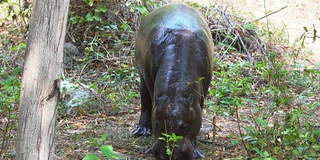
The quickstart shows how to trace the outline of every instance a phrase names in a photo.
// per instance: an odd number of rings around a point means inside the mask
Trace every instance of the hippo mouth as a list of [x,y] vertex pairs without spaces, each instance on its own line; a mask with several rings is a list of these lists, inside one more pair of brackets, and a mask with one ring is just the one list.
[[205,157],[203,153],[197,148],[194,147],[191,140],[187,138],[184,138],[180,140],[175,144],[171,142],[172,143],[168,143],[164,140],[158,137],[152,145],[145,147],[144,152],[146,154],[153,154],[157,160],[166,160],[170,159],[175,160],[191,160],[195,158],[203,158]]

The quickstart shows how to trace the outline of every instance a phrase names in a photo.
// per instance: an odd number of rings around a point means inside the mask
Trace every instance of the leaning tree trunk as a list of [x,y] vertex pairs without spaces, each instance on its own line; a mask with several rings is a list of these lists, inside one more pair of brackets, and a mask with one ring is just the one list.
[[21,94],[20,101],[19,116],[18,137],[16,149],[16,160],[47,160],[53,153],[54,149],[53,145],[54,143],[55,125],[57,106],[59,95],[59,76],[61,69],[63,53],[63,48],[66,28],[69,0],[34,0],[31,18],[29,25],[29,30],[25,62],[23,72]]

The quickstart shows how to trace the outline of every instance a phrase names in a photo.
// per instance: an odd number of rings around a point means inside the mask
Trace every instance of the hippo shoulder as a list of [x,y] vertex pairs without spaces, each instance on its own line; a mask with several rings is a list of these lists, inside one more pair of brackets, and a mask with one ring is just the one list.
[[[147,33],[155,30],[155,28],[167,28],[174,29],[189,30],[195,32],[203,32],[203,28],[207,28],[207,23],[202,14],[198,11],[186,5],[180,4],[169,4],[161,7],[157,9],[152,12],[146,17],[143,20],[141,25],[143,29],[142,32]],[[207,32],[209,31],[204,31]]]

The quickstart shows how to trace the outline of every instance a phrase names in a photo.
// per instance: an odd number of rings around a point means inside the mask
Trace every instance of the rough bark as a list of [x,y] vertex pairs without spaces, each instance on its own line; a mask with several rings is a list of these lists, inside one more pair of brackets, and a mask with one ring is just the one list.
[[18,136],[16,151],[16,160],[42,160],[49,159],[50,155],[53,155],[54,148],[53,144],[54,140],[56,115],[59,92],[59,78],[62,62],[64,41],[65,37],[69,0],[35,0],[33,3],[33,8],[29,26],[29,30],[25,62],[23,72],[19,113]]

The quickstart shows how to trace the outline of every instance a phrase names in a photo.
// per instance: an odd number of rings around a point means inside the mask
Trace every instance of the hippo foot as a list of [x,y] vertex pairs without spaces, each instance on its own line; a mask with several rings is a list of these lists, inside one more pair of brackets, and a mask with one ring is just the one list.
[[152,154],[152,145],[148,145],[150,146],[146,146],[143,151],[144,154]]
[[151,128],[139,126],[133,130],[132,134],[134,137],[145,136],[151,136],[152,132],[151,133],[152,129]]
[[200,150],[199,149],[195,149],[193,153],[193,157],[196,158],[204,158],[205,157],[204,153]]

